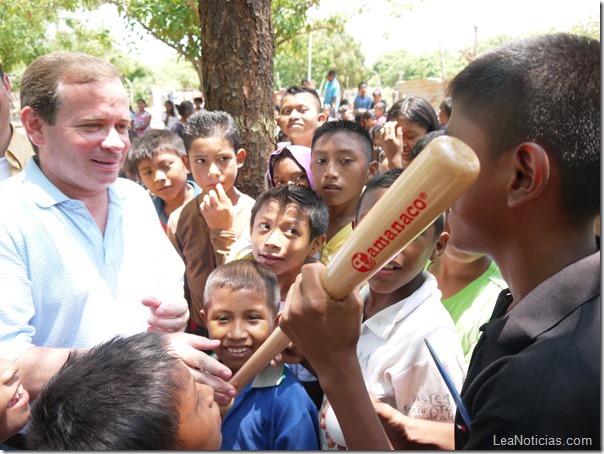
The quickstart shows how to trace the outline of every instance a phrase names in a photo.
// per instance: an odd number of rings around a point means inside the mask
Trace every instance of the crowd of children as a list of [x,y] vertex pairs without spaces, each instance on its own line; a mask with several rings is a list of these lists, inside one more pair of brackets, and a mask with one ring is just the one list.
[[[326,112],[318,92],[306,86],[289,86],[278,104],[277,126],[282,140],[275,151],[267,150],[266,191],[254,199],[238,190],[234,181],[247,156],[232,116],[222,111],[196,110],[183,125],[182,137],[169,130],[147,130],[134,140],[127,156],[130,167],[151,195],[162,227],[185,264],[184,293],[191,313],[187,331],[220,341],[214,356],[236,374],[280,324],[293,342],[281,356],[242,388],[229,409],[221,418],[212,388],[197,383],[161,333],[147,333],[111,339],[83,353],[73,353],[31,404],[13,362],[0,360],[0,442],[26,427],[27,446],[33,449],[109,449],[312,450],[338,447],[329,433],[342,432],[348,449],[419,448],[496,448],[504,437],[590,437],[596,449],[599,444],[599,250],[592,227],[599,209],[599,123],[599,44],[561,33],[506,45],[477,59],[456,77],[438,113],[426,99],[410,95],[388,107],[382,99],[372,100],[363,81],[354,104],[359,120],[342,119],[338,110]],[[322,288],[320,274],[381,197],[430,142],[444,133],[464,140],[478,153],[482,171],[475,186],[396,256],[342,302],[333,302]],[[566,109],[562,119],[547,99],[555,87]],[[425,344],[429,340],[452,382],[447,384]],[[458,391],[473,421],[460,417]],[[574,51],[585,58],[574,65],[562,63]],[[589,290],[579,284],[579,273],[587,273]],[[570,375],[583,374],[577,387]],[[329,320],[342,320],[330,329]]]

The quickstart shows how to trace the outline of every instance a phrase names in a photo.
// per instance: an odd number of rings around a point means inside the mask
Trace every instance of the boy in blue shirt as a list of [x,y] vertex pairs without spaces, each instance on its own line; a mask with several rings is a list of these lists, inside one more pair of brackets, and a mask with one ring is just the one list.
[[[268,366],[258,374],[253,381],[241,389],[231,409],[224,415],[222,425],[222,450],[315,450],[319,448],[318,435],[319,431],[317,409],[302,386],[286,365],[281,364],[276,367]],[[215,350],[219,360],[236,373],[270,335],[274,329],[280,297],[279,285],[273,272],[265,266],[250,260],[239,260],[218,267],[209,275],[204,292],[204,308],[201,313],[211,338],[220,340],[222,345]]]

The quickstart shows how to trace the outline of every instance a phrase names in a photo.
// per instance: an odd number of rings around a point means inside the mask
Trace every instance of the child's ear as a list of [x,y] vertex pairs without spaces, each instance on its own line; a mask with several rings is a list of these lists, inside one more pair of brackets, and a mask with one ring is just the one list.
[[206,324],[207,326],[207,314],[205,310],[203,308],[201,311],[200,309],[200,314],[205,325]]
[[326,234],[322,234],[314,238],[311,242],[311,246],[308,255],[313,255],[319,251],[319,250],[324,244],[326,240]]
[[379,163],[376,161],[371,161],[369,165],[368,172],[368,176],[366,181],[370,181],[368,180],[379,173]]
[[246,154],[246,150],[245,150],[242,148],[236,152],[237,168],[240,169],[243,165],[245,160]]
[[44,142],[43,132],[43,128],[46,123],[44,119],[38,115],[32,107],[27,106],[22,109],[20,118],[27,135],[33,144],[40,147]]
[[181,157],[187,171],[187,173],[191,173],[190,161],[189,158],[187,154],[186,154]]
[[437,260],[444,252],[450,236],[449,232],[443,231],[439,236],[435,244],[435,246],[430,257],[430,261],[433,262]]
[[549,182],[550,176],[550,162],[549,157],[545,149],[538,144],[529,142],[520,145],[513,153],[511,157],[513,173],[509,181],[507,188],[507,202],[509,207],[517,207],[529,202],[533,201],[542,195]]
[[323,125],[327,119],[327,115],[321,110],[317,117],[317,128]]

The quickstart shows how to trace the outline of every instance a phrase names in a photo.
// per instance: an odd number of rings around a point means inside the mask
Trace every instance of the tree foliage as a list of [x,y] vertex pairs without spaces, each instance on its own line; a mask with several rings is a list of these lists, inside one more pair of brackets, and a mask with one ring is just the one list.
[[[335,69],[342,84],[347,81],[350,86],[356,86],[363,80],[367,80],[372,71],[364,65],[365,58],[360,49],[360,44],[345,32],[335,33],[322,30],[313,33],[312,42],[312,68],[311,79],[315,79],[318,89],[322,80],[330,69]],[[275,50],[275,72],[279,80],[276,80],[276,85],[287,86],[301,83],[302,79],[307,78],[308,52],[308,37],[299,35]],[[297,51],[298,47],[303,48],[303,52]]]

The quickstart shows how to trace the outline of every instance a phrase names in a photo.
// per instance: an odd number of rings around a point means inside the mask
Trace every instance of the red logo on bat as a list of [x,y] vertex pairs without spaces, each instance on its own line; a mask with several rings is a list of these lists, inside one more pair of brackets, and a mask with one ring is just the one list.
[[368,255],[364,253],[358,252],[352,258],[352,265],[354,269],[360,272],[368,272],[372,270],[376,265],[376,261]]

